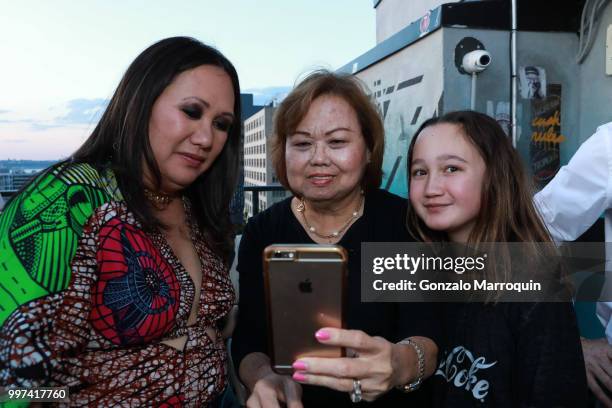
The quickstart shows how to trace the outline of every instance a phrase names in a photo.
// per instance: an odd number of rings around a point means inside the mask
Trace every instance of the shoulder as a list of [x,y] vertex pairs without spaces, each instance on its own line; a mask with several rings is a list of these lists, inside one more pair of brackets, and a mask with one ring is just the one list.
[[612,136],[612,122],[609,122],[598,127],[596,133],[594,134],[601,135],[607,135],[608,137]]
[[407,209],[407,200],[385,190],[377,189],[366,194],[366,202],[364,212],[364,217],[370,229],[370,233],[375,235],[370,240],[379,241],[414,241],[407,230],[405,224]]
[[368,213],[375,212],[386,217],[397,217],[405,214],[407,209],[407,199],[398,196],[385,190],[377,189],[366,194],[366,210]]
[[373,202],[377,204],[383,204],[392,205],[398,207],[403,207],[405,208],[407,204],[407,200],[386,190],[378,188],[368,193],[367,197]]
[[85,202],[90,203],[94,208],[106,201],[111,196],[112,189],[108,188],[109,182],[105,183],[104,179],[96,169],[88,164],[59,163],[38,174],[10,203],[10,207],[14,209],[21,207],[27,212],[33,211],[32,207],[43,208],[56,203],[62,207],[70,207],[77,206]]
[[268,234],[287,222],[289,216],[291,216],[291,202],[292,196],[274,204],[265,210],[255,215],[249,219],[245,228],[245,235],[253,235]]
[[[48,169],[37,176],[19,193],[8,204],[0,216],[0,236],[19,228],[23,225],[40,225],[41,227],[33,229],[29,232],[32,236],[36,235],[45,236],[52,230],[67,230],[77,238],[81,235],[82,229],[96,209],[113,199],[112,181],[108,181],[95,168],[88,164],[61,163]],[[58,241],[55,245],[62,244]]]
[[582,157],[590,163],[593,159],[593,158],[602,155],[606,155],[610,156],[612,153],[612,121],[598,127],[595,133],[585,140],[578,149],[574,157],[580,158]]
[[24,189],[23,193],[35,193],[48,190],[73,188],[78,187],[99,190],[107,195],[114,195],[118,193],[114,176],[111,170],[101,171],[87,163],[72,163],[64,162],[56,165],[48,169],[33,179],[31,183]]

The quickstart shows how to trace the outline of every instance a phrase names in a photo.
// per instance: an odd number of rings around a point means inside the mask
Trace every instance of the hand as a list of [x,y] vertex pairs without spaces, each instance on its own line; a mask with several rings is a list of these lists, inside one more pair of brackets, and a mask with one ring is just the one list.
[[279,401],[285,403],[288,408],[303,408],[301,400],[302,390],[301,385],[292,380],[291,377],[280,375],[271,371],[256,382],[251,394],[246,403],[247,408],[273,408],[280,407]]
[[323,386],[343,392],[351,392],[353,388],[353,379],[361,380],[362,396],[365,401],[373,401],[396,385],[405,383],[416,375],[416,361],[410,365],[410,351],[408,346],[394,344],[381,337],[372,337],[361,331],[330,328],[323,328],[316,333],[317,340],[326,345],[341,346],[355,350],[358,356],[354,358],[321,358],[307,357],[301,358],[293,364],[295,372],[293,379],[299,382],[315,385]]
[[599,401],[607,408],[612,408],[612,401],[608,395],[612,392],[612,347],[606,341],[606,339],[597,339],[591,340],[583,338],[581,340],[584,358],[588,384],[589,387]]

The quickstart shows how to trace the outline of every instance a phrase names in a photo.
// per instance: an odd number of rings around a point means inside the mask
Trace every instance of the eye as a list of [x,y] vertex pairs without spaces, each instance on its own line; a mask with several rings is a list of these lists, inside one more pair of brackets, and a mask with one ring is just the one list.
[[333,139],[329,141],[329,144],[333,147],[340,147],[344,146],[347,142],[346,140],[342,139]]
[[202,110],[200,107],[196,106],[186,106],[181,108],[181,109],[190,119],[197,120],[201,118],[202,114]]
[[308,139],[298,136],[293,136],[289,141],[291,146],[296,148],[299,149],[306,149],[310,147],[311,143]]
[[446,166],[444,170],[445,173],[453,173],[459,171],[459,168],[455,166]]
[[228,132],[232,126],[233,122],[231,120],[224,118],[214,119],[213,124],[214,128],[223,132]]
[[423,176],[427,174],[425,170],[417,168],[412,170],[411,175],[413,177]]

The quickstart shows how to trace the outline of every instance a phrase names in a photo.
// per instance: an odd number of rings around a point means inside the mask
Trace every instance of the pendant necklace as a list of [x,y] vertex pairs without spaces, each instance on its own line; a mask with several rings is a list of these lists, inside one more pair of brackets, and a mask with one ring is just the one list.
[[296,207],[297,212],[301,213],[304,223],[306,226],[308,231],[319,238],[328,240],[330,244],[333,240],[338,238],[351,224],[359,215],[359,213],[364,202],[364,194],[362,190],[361,195],[361,199],[355,209],[352,213],[349,219],[337,230],[333,231],[329,234],[325,234],[319,233],[315,227],[310,224],[307,218],[306,213],[306,203],[303,197],[299,199],[300,201]]

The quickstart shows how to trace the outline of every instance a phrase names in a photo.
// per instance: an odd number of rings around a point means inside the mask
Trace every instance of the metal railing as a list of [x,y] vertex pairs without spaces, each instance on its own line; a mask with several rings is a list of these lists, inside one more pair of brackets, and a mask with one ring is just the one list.
[[[280,185],[266,185],[264,186],[244,186],[244,192],[253,192],[252,196],[253,216],[259,212],[259,194],[255,194],[260,192],[277,191],[287,191],[284,187]],[[5,202],[9,200],[11,196],[17,192],[17,190],[0,190],[0,194]]]
[[252,196],[253,216],[259,212],[259,194],[255,194],[260,192],[277,191],[287,191],[284,187],[280,185],[266,185],[264,186],[244,186],[244,192],[253,192]]

